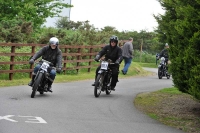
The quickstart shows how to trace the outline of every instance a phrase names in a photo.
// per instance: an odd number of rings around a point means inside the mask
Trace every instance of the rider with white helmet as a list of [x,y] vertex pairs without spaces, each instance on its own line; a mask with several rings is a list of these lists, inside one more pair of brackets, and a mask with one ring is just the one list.
[[[55,70],[53,68],[50,72],[50,76],[51,80],[49,80],[48,89],[48,91],[52,92],[51,86],[54,80],[56,75],[56,71],[59,73],[61,72],[62,64],[62,53],[60,49],[58,48],[59,42],[58,38],[54,37],[51,37],[49,41],[49,45],[45,46],[42,48],[33,56],[32,57],[29,62],[31,64],[33,64],[35,60],[36,60],[41,57],[42,57],[42,59],[46,60],[54,64],[54,67],[58,68]],[[38,64],[34,69],[33,73],[32,74],[32,79],[28,85],[31,86],[33,85],[34,79],[36,75],[36,74],[39,69],[41,65],[42,64]]]

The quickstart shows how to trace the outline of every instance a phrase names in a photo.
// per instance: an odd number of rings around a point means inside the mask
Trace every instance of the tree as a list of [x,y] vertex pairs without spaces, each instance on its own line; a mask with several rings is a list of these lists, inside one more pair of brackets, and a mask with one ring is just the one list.
[[199,14],[200,10],[200,2],[197,0],[190,1],[192,0],[159,0],[160,4],[163,6],[166,11],[164,15],[160,15],[155,17],[159,25],[158,29],[160,36],[166,39],[165,41],[169,43],[170,47],[170,59],[172,63],[170,67],[173,77],[173,81],[175,85],[180,91],[188,93],[194,96],[200,100],[200,74],[199,72],[200,68],[199,64],[200,64],[200,27],[200,18]]
[[0,22],[3,20],[8,20],[18,18],[22,19],[23,21],[32,22],[34,28],[39,27],[46,21],[46,18],[50,17],[59,16],[59,14],[63,8],[67,8],[72,7],[71,5],[61,2],[65,0],[8,0],[1,0],[0,9]]

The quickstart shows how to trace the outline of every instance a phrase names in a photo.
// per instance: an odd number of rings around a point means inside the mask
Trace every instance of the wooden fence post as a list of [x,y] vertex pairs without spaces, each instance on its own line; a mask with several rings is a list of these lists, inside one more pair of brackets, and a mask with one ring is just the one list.
[[[33,56],[35,52],[36,46],[32,46],[32,50],[31,51],[32,55],[31,58]],[[30,69],[33,69],[34,68],[34,64],[31,64],[30,67]],[[32,72],[30,72],[29,75],[30,78],[32,78]]]
[[[90,51],[91,54],[93,52],[93,48],[90,48],[89,52]],[[92,59],[92,55],[91,56],[90,54],[89,59]],[[89,61],[89,67],[91,65],[91,61]],[[90,72],[91,68],[88,68],[88,72]]]
[[[14,62],[14,58],[15,50],[15,46],[12,46],[11,48],[11,52],[12,54],[10,58],[10,61],[13,62]],[[9,80],[12,80],[13,78],[13,73],[9,73]],[[14,70],[14,64],[10,64],[10,70]]]
[[[77,56],[77,60],[78,60],[82,59],[80,57],[82,56],[78,55]],[[81,54],[81,48],[78,48],[78,53]],[[78,67],[80,63],[81,62],[77,62],[77,65],[76,66]],[[77,71],[78,74],[79,69],[76,69]]]
[[[64,53],[67,53],[67,50],[69,49],[65,48],[64,51]],[[67,60],[67,56],[64,56],[64,61]],[[66,63],[65,61],[63,67],[66,68]],[[66,74],[66,70],[64,70],[64,74]]]

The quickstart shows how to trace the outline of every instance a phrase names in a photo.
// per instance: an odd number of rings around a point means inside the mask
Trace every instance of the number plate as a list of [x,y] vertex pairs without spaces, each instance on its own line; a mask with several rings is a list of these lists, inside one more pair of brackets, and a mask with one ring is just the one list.
[[41,66],[41,69],[45,70],[46,72],[47,70],[47,69],[49,66],[49,64],[45,62],[43,62]]
[[104,61],[102,61],[101,65],[101,69],[107,70],[108,66],[108,62]]

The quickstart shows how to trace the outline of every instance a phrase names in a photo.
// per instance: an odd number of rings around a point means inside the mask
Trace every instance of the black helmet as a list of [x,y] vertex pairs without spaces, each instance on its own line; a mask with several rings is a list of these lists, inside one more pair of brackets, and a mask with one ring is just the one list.
[[117,45],[118,43],[118,37],[114,35],[110,37],[110,43],[111,45],[111,41],[115,41]]

